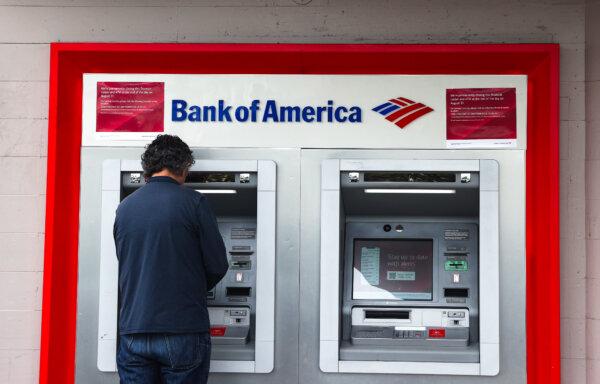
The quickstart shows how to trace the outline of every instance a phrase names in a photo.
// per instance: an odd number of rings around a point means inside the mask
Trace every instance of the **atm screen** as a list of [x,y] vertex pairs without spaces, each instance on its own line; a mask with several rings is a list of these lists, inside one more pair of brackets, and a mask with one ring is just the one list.
[[390,300],[406,300],[431,301],[433,288],[433,240],[429,239],[355,239],[353,255],[353,299]]

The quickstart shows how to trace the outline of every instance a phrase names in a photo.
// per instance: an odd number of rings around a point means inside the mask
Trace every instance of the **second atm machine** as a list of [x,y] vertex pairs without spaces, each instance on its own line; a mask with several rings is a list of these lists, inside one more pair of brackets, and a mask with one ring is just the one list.
[[[186,187],[194,189],[207,197],[216,216],[225,245],[230,266],[226,275],[213,290],[208,292],[207,301],[211,325],[210,329],[212,342],[211,372],[232,372],[265,373],[273,370],[274,346],[274,279],[275,257],[275,163],[271,161],[200,160],[192,167],[185,183]],[[118,270],[112,233],[112,225],[116,208],[121,200],[133,193],[145,184],[139,161],[117,160],[106,160],[103,167],[101,272],[98,335],[98,368],[102,371],[115,371],[115,355],[117,328],[117,290]]]
[[325,372],[418,373],[456,375],[497,375],[499,367],[498,300],[498,166],[494,160],[432,160],[424,161],[402,160],[325,160],[322,167],[321,220],[321,314],[320,367]]

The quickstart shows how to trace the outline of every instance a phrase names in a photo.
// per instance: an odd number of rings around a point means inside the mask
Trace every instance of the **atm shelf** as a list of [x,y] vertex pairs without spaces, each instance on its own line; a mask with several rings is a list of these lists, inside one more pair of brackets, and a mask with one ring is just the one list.
[[224,345],[212,344],[211,356],[211,360],[241,361],[253,361],[255,358],[255,346],[254,341],[251,341],[246,344],[240,345]]
[[419,348],[411,347],[387,346],[355,345],[347,341],[343,341],[340,346],[340,360],[353,361],[400,361],[423,362],[479,363],[479,343],[473,343],[466,347],[445,347],[437,349],[423,347]]

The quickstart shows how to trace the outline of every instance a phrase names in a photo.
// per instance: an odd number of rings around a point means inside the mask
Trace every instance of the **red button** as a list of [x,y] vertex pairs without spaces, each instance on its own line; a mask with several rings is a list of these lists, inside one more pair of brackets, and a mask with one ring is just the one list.
[[210,330],[210,335],[214,337],[219,337],[224,336],[226,331],[226,327],[222,326],[224,327],[211,327]]
[[430,339],[431,338],[445,338],[445,329],[429,329],[428,334]]

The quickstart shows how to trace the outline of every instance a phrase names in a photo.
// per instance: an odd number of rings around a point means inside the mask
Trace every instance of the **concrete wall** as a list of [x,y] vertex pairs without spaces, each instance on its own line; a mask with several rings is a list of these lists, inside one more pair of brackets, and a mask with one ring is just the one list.
[[[588,350],[586,355],[586,283],[590,292],[600,293],[600,267],[600,199],[594,200],[600,196],[600,160],[590,144],[588,171],[599,176],[588,178],[587,202],[590,208],[586,233],[585,149],[586,145],[585,64],[585,4],[583,0],[463,0],[360,1],[350,0],[172,0],[102,0],[0,0],[0,168],[5,172],[0,187],[0,383],[33,383],[37,381],[43,239],[49,43],[53,41],[216,42],[377,43],[555,42],[561,44],[561,146],[562,280],[563,382],[573,384],[586,383],[586,357],[590,357],[587,383],[600,382],[599,358],[600,354],[600,321],[599,306],[589,299],[587,306],[589,337]],[[590,61],[597,70],[588,72],[591,103],[600,99],[599,32],[595,25],[595,43],[590,45]],[[600,114],[590,109],[587,142],[600,144]],[[589,272],[586,279],[586,234],[591,253],[597,258],[588,260]],[[589,5],[598,21],[598,4]]]
[[587,147],[586,174],[586,192],[587,224],[586,228],[587,260],[587,291],[588,295],[587,308],[587,372],[588,383],[600,382],[600,318],[600,1],[596,0],[587,3],[587,31],[586,96],[587,133],[586,138]]

